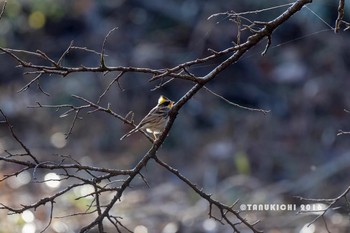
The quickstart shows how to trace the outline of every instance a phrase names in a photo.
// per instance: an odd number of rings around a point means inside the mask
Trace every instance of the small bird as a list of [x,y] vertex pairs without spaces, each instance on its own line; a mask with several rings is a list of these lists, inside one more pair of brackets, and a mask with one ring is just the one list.
[[174,102],[165,97],[166,96],[161,95],[158,100],[158,104],[145,116],[135,128],[130,131],[120,138],[120,140],[122,140],[127,137],[134,133],[138,132],[140,130],[145,130],[149,133],[153,134],[155,140],[157,140],[157,134],[161,134],[164,130],[169,120],[169,118],[168,114],[171,109],[173,106]]

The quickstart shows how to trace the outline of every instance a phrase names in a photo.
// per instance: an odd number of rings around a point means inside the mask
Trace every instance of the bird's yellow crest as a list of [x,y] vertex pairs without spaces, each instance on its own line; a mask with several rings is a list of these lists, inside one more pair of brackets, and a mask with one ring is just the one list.
[[161,95],[158,100],[158,105],[162,104],[169,99],[167,99],[167,98],[162,95]]

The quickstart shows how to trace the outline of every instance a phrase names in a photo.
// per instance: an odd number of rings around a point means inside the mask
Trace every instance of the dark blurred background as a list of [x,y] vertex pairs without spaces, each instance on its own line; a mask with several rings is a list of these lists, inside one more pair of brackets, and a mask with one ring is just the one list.
[[[337,16],[337,1],[315,1],[273,32],[271,47],[265,56],[260,55],[265,46],[264,42],[252,49],[238,62],[221,73],[208,87],[231,101],[244,106],[272,110],[266,115],[233,107],[203,89],[181,110],[167,140],[159,151],[158,156],[221,201],[230,204],[239,199],[239,203],[283,203],[302,204],[294,197],[329,198],[339,195],[348,185],[350,158],[350,136],[337,136],[338,130],[350,130],[350,115],[343,110],[350,107],[349,74],[350,43],[348,31],[335,34],[331,29]],[[73,40],[74,45],[100,51],[105,37],[113,27],[119,28],[108,37],[105,47],[106,65],[165,68],[211,54],[207,49],[221,50],[231,46],[237,35],[237,26],[227,16],[208,18],[212,14],[229,11],[244,12],[286,4],[292,1],[225,1],[154,0],[150,1],[132,0],[101,1],[83,0],[70,1],[10,0],[0,24],[0,46],[33,51],[40,50],[57,60]],[[142,134],[135,134],[122,141],[118,139],[131,128],[107,114],[83,112],[68,140],[63,139],[70,127],[74,115],[59,119],[64,110],[36,108],[27,108],[38,103],[51,105],[70,104],[84,104],[70,96],[75,94],[95,102],[117,74],[78,73],[67,76],[45,76],[40,79],[40,86],[49,96],[41,92],[35,83],[26,91],[16,93],[35,76],[25,75],[12,58],[2,54],[0,70],[0,107],[9,118],[20,138],[42,161],[59,160],[58,155],[68,155],[85,164],[109,168],[126,169],[133,167],[151,145]],[[124,218],[123,223],[138,233],[153,232],[171,233],[180,232],[231,232],[229,227],[207,218],[208,204],[174,176],[151,161],[144,173],[151,187],[147,188],[140,178],[126,193],[123,200],[115,208],[115,214]],[[113,110],[122,115],[134,111],[136,123],[153,107],[161,93],[176,101],[191,87],[191,83],[179,80],[153,91],[158,82],[149,82],[150,75],[129,73],[120,79],[121,89],[115,84],[100,104],[106,107],[109,102]],[[315,217],[315,213],[297,216],[295,212],[248,212],[241,214],[251,221],[261,219],[260,227],[267,232],[324,232],[325,228],[322,222],[317,222],[308,227],[304,226]],[[53,171],[38,171],[37,174],[28,173],[1,184],[1,203],[29,203],[58,190],[68,184],[63,182],[48,188],[43,184],[32,184],[33,175],[43,177]],[[38,232],[45,227],[49,211],[43,208],[35,212],[6,216],[6,212],[1,211],[0,232]],[[62,198],[53,215],[62,216],[83,211],[89,200],[73,201],[76,197],[89,191],[88,186]],[[75,49],[64,58],[63,64],[67,66],[99,66],[99,55]],[[326,215],[331,232],[349,232],[348,210],[341,208]],[[56,218],[47,232],[74,232],[93,218],[82,219]],[[4,150],[15,151],[19,148],[4,125],[0,125],[0,154],[5,155]],[[244,15],[251,20],[269,21],[287,9],[282,7],[257,14]],[[219,60],[192,67],[189,71],[198,76],[205,74],[219,64]],[[1,175],[13,172],[18,168],[1,162]],[[42,62],[36,58],[25,55],[28,60]],[[242,39],[250,35],[244,32]]]

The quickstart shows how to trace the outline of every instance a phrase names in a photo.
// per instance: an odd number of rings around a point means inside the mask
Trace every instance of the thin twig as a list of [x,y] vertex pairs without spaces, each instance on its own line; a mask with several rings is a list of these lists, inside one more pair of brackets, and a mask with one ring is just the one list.
[[205,86],[203,88],[209,92],[210,93],[217,97],[218,97],[223,100],[227,103],[231,105],[245,110],[254,111],[262,112],[262,113],[266,114],[270,112],[270,110],[265,110],[261,109],[253,108],[246,107],[230,101],[224,97],[222,95],[218,94]]
[[337,136],[343,135],[350,134],[350,132],[348,131],[338,130]]
[[1,20],[5,10],[7,3],[7,1],[5,0],[2,7],[0,14],[0,20]]
[[64,58],[70,51],[73,45],[74,41],[71,41],[69,45],[65,51],[63,53],[57,62],[58,65],[61,65],[61,63]]
[[275,9],[284,8],[293,5],[293,3],[286,3],[288,4],[284,4],[272,7],[256,10],[243,12],[237,13],[233,12],[233,11],[221,13],[212,14],[212,15],[208,17],[208,20],[215,17],[223,15],[228,15],[239,16],[251,14],[255,14],[253,15],[267,11],[270,11]]
[[38,79],[37,86],[38,88],[44,95],[49,96],[51,95],[49,93],[44,91],[41,86],[39,81]]
[[76,109],[75,114],[70,127],[68,132],[66,134],[65,139],[69,139],[67,138],[71,135],[76,122],[79,118],[78,116],[79,114],[79,110],[77,110]]
[[232,222],[226,217],[225,216],[225,210],[229,212],[239,219],[242,223],[255,233],[262,233],[262,231],[257,230],[242,217],[241,217],[239,213],[233,210],[231,206],[226,205],[218,201],[213,199],[212,196],[206,193],[199,188],[184,176],[177,170],[172,167],[158,158],[159,157],[155,156],[152,158],[160,165],[176,176],[194,190],[197,194],[203,198],[208,201],[208,203],[216,206],[216,207],[220,209],[222,217],[225,219],[226,223],[230,224],[231,226]]
[[343,22],[344,14],[345,0],[339,0],[338,10],[338,14],[335,24],[334,32],[337,33],[339,32],[341,26],[342,20]]
[[36,51],[36,52],[41,55],[44,59],[50,62],[53,66],[58,67],[59,67],[59,64],[58,64],[45,53],[39,50]]
[[[317,215],[312,221],[308,223],[309,226],[315,222],[320,218],[322,218],[324,221],[324,216],[330,209],[334,207],[334,206],[339,200],[343,199],[347,200],[346,196],[347,196],[350,191],[350,186],[348,186],[345,191],[338,196],[334,198],[324,199],[318,199],[306,198],[298,196],[297,198],[300,200],[305,201],[319,202],[323,202],[328,203],[328,205],[325,209],[321,211],[321,214]],[[326,228],[328,229],[327,225]],[[326,225],[326,222],[325,223]]]
[[[102,214],[100,201],[99,194],[96,184],[93,185],[95,192],[95,198],[97,211],[98,215],[101,215]],[[104,232],[103,221],[100,221],[98,224],[98,226],[99,232],[103,233]]]
[[117,76],[117,77],[112,80],[104,91],[99,97],[98,101],[97,102],[98,105],[102,99],[106,94],[111,87],[115,82],[117,82],[120,89],[123,91],[123,90],[120,85],[119,80],[123,75],[126,72],[120,72]]
[[39,79],[43,74],[43,72],[40,72],[39,74],[28,83],[19,90],[17,92],[19,93],[24,91],[28,89],[32,83],[33,83],[38,80],[39,80]]
[[8,127],[10,131],[13,138],[19,143],[21,147],[25,150],[26,154],[27,155],[33,159],[36,164],[39,164],[39,162],[37,158],[33,155],[29,149],[18,137],[15,133],[13,129],[13,127],[10,123],[7,117],[1,109],[0,108],[0,112],[2,116],[3,116]]
[[52,222],[53,216],[54,205],[54,201],[51,201],[50,204],[50,210],[49,221],[45,228],[44,229],[40,231],[40,233],[44,233],[50,226]]
[[111,34],[113,32],[117,29],[119,28],[116,27],[112,29],[111,29],[107,34],[104,39],[101,50],[100,63],[101,67],[106,67],[105,64],[104,56],[105,52],[105,46],[107,39]]

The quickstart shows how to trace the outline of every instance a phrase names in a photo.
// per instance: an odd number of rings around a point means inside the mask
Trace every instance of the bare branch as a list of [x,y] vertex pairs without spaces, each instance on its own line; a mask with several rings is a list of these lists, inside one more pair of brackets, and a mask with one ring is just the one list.
[[0,183],[1,182],[7,179],[12,177],[16,177],[17,176],[25,171],[29,170],[31,168],[25,167],[11,174],[6,174],[3,176],[4,177],[0,179]]
[[[71,73],[88,72],[97,72],[101,73],[110,72],[132,72],[149,74],[165,76],[167,75],[174,78],[196,82],[199,80],[193,78],[193,77],[183,74],[176,74],[177,68],[175,71],[167,72],[162,69],[140,68],[139,67],[109,66],[87,67],[88,66],[72,67],[62,66],[61,63],[63,58],[67,54],[73,49],[72,42],[60,58],[57,63],[59,66],[57,67],[38,64],[33,64],[30,62],[28,62],[16,55],[16,53],[21,54],[27,54],[35,56],[42,57],[42,55],[36,52],[32,52],[23,50],[18,50],[7,48],[0,48],[0,50],[4,52],[13,58],[19,63],[21,67],[36,70],[32,73],[39,73],[60,75],[64,77]],[[91,50],[83,49],[86,51],[91,52]],[[180,69],[185,66],[184,64]],[[94,53],[100,54],[98,53],[94,51]]]
[[[79,232],[87,232],[96,227],[100,233],[104,232],[104,221],[108,221],[115,227],[117,232],[131,231],[121,223],[120,218],[112,215],[112,210],[136,178],[140,176],[146,186],[150,186],[141,172],[152,158],[159,165],[182,181],[209,204],[209,216],[222,224],[227,224],[235,232],[239,232],[238,225],[243,226],[255,233],[261,232],[256,228],[255,223],[251,223],[241,216],[239,211],[234,210],[236,202],[231,205],[224,204],[212,197],[183,175],[179,171],[160,160],[156,155],[170,132],[177,115],[184,105],[203,88],[215,96],[220,98],[230,105],[247,110],[268,113],[268,110],[250,108],[239,105],[228,100],[221,95],[210,90],[205,85],[217,77],[225,69],[238,61],[250,49],[266,38],[268,39],[266,47],[262,54],[265,54],[270,46],[273,31],[312,0],[297,0],[292,4],[287,4],[268,9],[235,14],[225,13],[237,22],[238,32],[236,44],[220,51],[210,50],[212,53],[208,56],[184,62],[169,68],[155,69],[150,68],[117,66],[105,66],[105,48],[108,38],[116,28],[109,31],[102,44],[101,52],[82,47],[73,46],[73,40],[57,61],[44,52],[38,50],[34,52],[7,48],[0,48],[5,53],[16,61],[26,71],[24,75],[37,75],[19,91],[27,90],[30,85],[46,75],[56,74],[63,77],[73,73],[89,72],[104,73],[114,72],[118,74],[108,85],[96,102],[92,101],[80,96],[72,95],[75,99],[82,101],[81,105],[62,104],[58,105],[45,105],[38,102],[36,108],[51,108],[65,111],[60,117],[64,117],[74,112],[75,114],[73,120],[66,136],[68,137],[72,132],[76,122],[82,113],[91,114],[98,111],[110,114],[122,122],[134,126],[133,119],[128,120],[128,115],[124,117],[112,110],[110,103],[105,107],[99,105],[101,101],[115,82],[122,91],[119,80],[126,73],[142,73],[150,82],[159,80],[159,84],[152,90],[157,89],[171,82],[176,79],[188,81],[192,86],[174,105],[169,114],[169,121],[158,139],[154,141],[145,133],[152,144],[149,150],[142,157],[132,169],[125,170],[111,169],[89,166],[85,166],[72,157],[62,155],[59,162],[48,161],[40,162],[16,135],[3,112],[0,110],[10,131],[13,138],[18,142],[25,153],[19,154],[7,152],[7,156],[0,157],[0,161],[21,166],[18,170],[4,176],[0,182],[29,170],[33,169],[33,177],[38,176],[39,169],[46,169],[55,171],[62,176],[58,179],[50,179],[53,181],[74,180],[74,182],[50,196],[41,197],[37,202],[16,208],[1,203],[0,209],[5,209],[13,213],[21,213],[28,209],[35,209],[48,203],[52,204],[49,222],[44,231],[49,227],[52,221],[55,201],[59,197],[66,194],[77,186],[92,185],[94,190],[76,197],[76,201],[92,195],[94,201],[89,201],[85,214],[90,214],[96,217],[81,228]],[[63,60],[73,49],[80,50],[100,56],[100,64],[96,67],[88,67],[83,65],[76,67],[62,66]],[[287,10],[274,19],[268,22],[261,22],[250,20],[242,15],[250,14],[288,6]],[[199,76],[192,70],[198,65],[211,61],[215,59],[222,61],[214,68],[204,76]],[[246,41],[242,41],[241,33],[244,29],[250,35]],[[32,56],[40,58],[38,63],[29,62]],[[25,161],[22,157],[23,155],[30,156],[34,161]],[[213,216],[213,208],[219,211],[219,217]],[[83,213],[76,213],[66,216],[77,216]],[[108,194],[109,198],[105,199],[103,194]],[[36,183],[43,183],[48,181],[44,180]],[[38,88],[42,90],[40,86],[38,81]],[[346,193],[342,198],[346,198]]]
[[[97,184],[92,185],[94,186],[95,194],[96,207],[98,215],[101,215],[102,213],[100,201],[98,189],[96,185]],[[98,224],[99,233],[100,232],[104,232],[103,222],[103,218]]]
[[338,14],[335,24],[334,32],[337,33],[339,32],[341,26],[342,20],[343,22],[344,14],[345,0],[339,0],[338,10]]
[[41,206],[43,206],[47,203],[52,203],[57,197],[61,196],[69,191],[74,188],[80,186],[84,185],[84,183],[75,183],[77,184],[73,184],[64,189],[60,191],[59,191],[53,195],[48,197],[45,197],[34,203],[33,204],[25,205],[22,204],[22,208],[12,208],[1,203],[2,207],[0,207],[0,209],[5,209],[9,210],[14,213],[22,213],[26,210],[33,209],[35,209]]
[[[203,198],[208,201],[209,205],[215,206],[220,210],[222,218],[225,219],[225,222],[232,226],[234,230],[238,230],[234,227],[233,223],[226,217],[227,212],[232,214],[236,217],[246,226],[255,233],[261,233],[262,231],[257,230],[249,223],[235,211],[232,209],[233,205],[231,206],[226,205],[218,201],[213,199],[210,195],[204,192],[184,176],[177,170],[167,164],[161,160],[156,156],[152,158],[160,165],[175,175],[181,180],[194,190],[197,194]],[[223,220],[219,220],[220,223]]]
[[93,172],[98,172],[107,173],[108,177],[122,175],[128,175],[132,173],[132,170],[112,169],[103,168],[99,167],[88,166],[79,164],[59,164],[51,162],[51,164],[47,164],[46,162],[39,163],[34,163],[27,161],[23,161],[16,159],[9,158],[1,156],[0,157],[0,161],[4,161],[10,163],[26,166],[33,169],[36,168],[46,169],[50,170],[63,169],[72,169],[88,171]]
[[346,202],[347,200],[347,195],[349,194],[350,190],[350,186],[348,186],[345,191],[338,196],[334,198],[326,199],[320,199],[304,198],[299,196],[297,197],[299,200],[306,201],[316,202],[327,203],[328,206],[324,209],[318,211],[322,213],[320,214],[310,222],[307,224],[310,225],[315,222],[321,217],[326,225],[326,228],[329,232],[328,227],[324,219],[324,215],[331,209],[335,207],[335,204],[339,202],[341,199],[345,199]]

